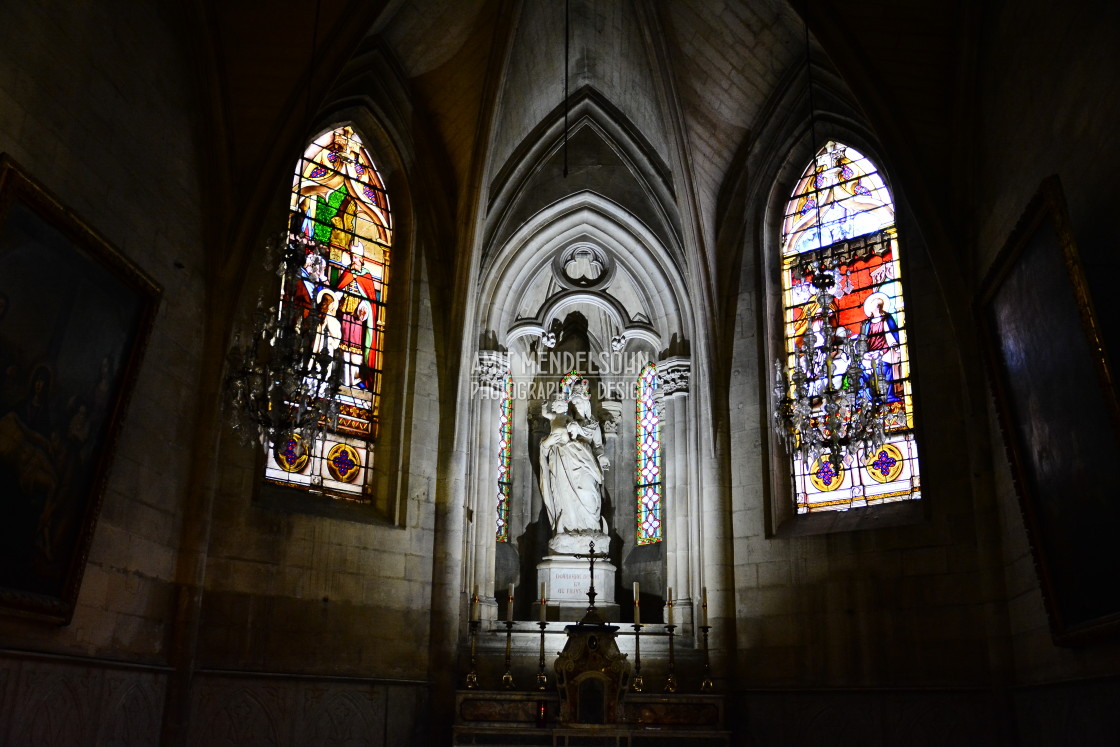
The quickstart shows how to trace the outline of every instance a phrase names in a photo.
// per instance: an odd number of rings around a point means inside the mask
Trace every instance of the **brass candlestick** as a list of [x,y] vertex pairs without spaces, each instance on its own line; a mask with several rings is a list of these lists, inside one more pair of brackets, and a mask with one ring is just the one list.
[[507,629],[507,633],[505,651],[505,672],[502,677],[502,681],[503,689],[510,690],[515,686],[511,672],[511,643],[513,623],[510,619],[504,622]]
[[640,631],[643,625],[636,623],[632,625],[635,631],[635,673],[633,678],[631,687],[632,691],[639,693],[643,691],[644,683],[641,673],[640,642]]
[[709,648],[709,633],[711,626],[705,625],[700,628],[703,634],[704,648],[704,678],[701,683],[700,688],[701,692],[710,692],[713,688],[713,682],[711,678],[711,672]]
[[548,678],[545,669],[546,665],[545,658],[545,630],[547,626],[547,621],[541,621],[537,623],[540,628],[539,670],[536,678],[537,684],[537,690],[542,691],[547,690],[548,686]]
[[675,693],[678,687],[678,683],[675,674],[675,659],[674,636],[675,625],[666,625],[669,637],[669,659],[668,674],[663,692],[671,693]]
[[478,620],[469,620],[469,627],[470,649],[470,670],[467,674],[465,684],[466,688],[471,690],[479,688],[478,677],[476,669],[476,645],[479,622]]

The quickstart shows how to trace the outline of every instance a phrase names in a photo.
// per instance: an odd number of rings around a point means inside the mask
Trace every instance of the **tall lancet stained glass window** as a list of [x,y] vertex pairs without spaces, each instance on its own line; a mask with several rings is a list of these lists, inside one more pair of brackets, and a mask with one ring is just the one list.
[[657,375],[655,366],[651,363],[645,366],[638,377],[636,393],[636,459],[635,482],[637,514],[636,519],[636,541],[638,545],[652,544],[662,540],[662,503],[663,491],[662,468],[661,425],[655,397],[657,386]]
[[336,373],[342,382],[337,397],[340,415],[334,428],[327,424],[325,436],[309,449],[294,436],[270,452],[265,475],[268,481],[319,491],[338,499],[368,501],[374,444],[378,434],[388,287],[393,227],[387,194],[377,169],[354,126],[345,125],[322,133],[311,141],[296,165],[291,191],[288,236],[289,246],[302,254],[303,266],[298,282],[282,289],[281,304],[298,309],[302,325],[315,325],[311,354],[317,356],[316,376],[323,380]]
[[499,433],[498,458],[496,542],[509,542],[509,510],[512,481],[511,470],[513,386],[513,378],[507,370],[503,392],[499,408]]
[[[831,385],[854,393],[875,391],[886,410],[885,443],[876,449],[862,449],[835,465],[826,453],[810,465],[795,456],[791,462],[797,512],[848,509],[920,497],[918,450],[914,435],[913,408],[907,323],[893,199],[874,164],[853,148],[829,141],[816,155],[795,186],[783,220],[781,236],[781,267],[786,365],[800,361],[802,369],[812,372],[805,383],[815,422],[825,422],[822,403],[811,395]],[[858,335],[867,343],[862,364],[853,364],[842,356],[841,340]],[[811,281],[819,273],[831,273],[834,282],[828,309],[818,308],[818,293]],[[823,339],[829,325],[834,331],[832,340]]]

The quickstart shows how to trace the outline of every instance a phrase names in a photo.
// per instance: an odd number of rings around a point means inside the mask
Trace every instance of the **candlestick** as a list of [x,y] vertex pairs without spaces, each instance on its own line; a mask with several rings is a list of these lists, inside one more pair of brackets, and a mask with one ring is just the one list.
[[470,651],[470,669],[467,675],[465,684],[467,689],[478,689],[479,686],[476,668],[476,643],[479,624],[478,620],[470,620],[469,625]]
[[506,620],[505,624],[507,631],[505,650],[505,672],[502,677],[503,689],[510,690],[514,688],[514,682],[511,671],[511,640],[513,623],[512,620]]
[[471,606],[469,620],[476,622],[479,620],[479,602],[478,587],[476,583],[473,587],[471,599]]
[[[542,618],[538,625],[540,628],[539,670],[537,677],[537,689],[541,691],[547,690],[548,684],[548,678],[545,669],[545,630],[547,623],[543,617],[544,604],[542,600]],[[538,709],[542,706],[538,702]]]
[[508,622],[513,622],[514,590],[514,583],[509,583],[508,588],[507,613],[506,620]]
[[642,625],[636,621],[633,627],[635,631],[635,674],[631,681],[631,688],[633,692],[643,692],[644,682],[641,673],[640,640],[640,633]]
[[674,633],[675,626],[670,623],[667,627],[669,638],[669,652],[668,673],[664,690],[667,693],[676,693],[678,686],[677,678],[675,676],[675,662]]
[[700,688],[701,692],[708,692],[712,690],[713,686],[713,682],[711,678],[711,673],[709,647],[709,634],[710,626],[705,625],[701,627],[703,635],[704,647],[704,678],[701,683]]

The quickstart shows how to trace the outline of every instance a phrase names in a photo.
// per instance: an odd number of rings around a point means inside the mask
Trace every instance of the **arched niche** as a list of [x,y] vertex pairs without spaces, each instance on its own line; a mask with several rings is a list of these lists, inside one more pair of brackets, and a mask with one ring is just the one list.
[[[541,405],[571,369],[589,380],[592,410],[602,427],[605,453],[612,464],[604,479],[603,514],[610,529],[609,561],[618,568],[612,589],[597,591],[621,603],[628,620],[632,581],[639,580],[659,604],[674,577],[687,574],[690,528],[669,520],[663,543],[636,548],[634,473],[635,414],[634,385],[646,363],[670,360],[678,374],[687,368],[687,348],[696,327],[683,276],[672,254],[644,224],[621,206],[588,190],[553,203],[530,217],[500,246],[487,248],[477,287],[473,340],[481,341],[476,356],[474,396],[470,400],[471,465],[468,489],[473,518],[466,565],[472,589],[476,584],[488,614],[505,616],[507,584],[515,584],[515,618],[527,618],[539,592],[536,568],[546,553],[551,531],[540,490],[540,443],[549,426],[540,413]],[[690,514],[688,453],[694,440],[683,432],[694,427],[681,406],[673,457],[666,460],[667,492],[680,507],[666,510],[680,519]],[[499,427],[503,416],[511,421],[508,542],[495,542],[498,495],[496,469],[500,455]],[[504,412],[501,405],[507,375],[514,381],[511,407]],[[687,385],[673,388],[673,401],[687,397]],[[679,558],[685,570],[678,572],[670,558]],[[627,564],[636,556],[639,569]]]

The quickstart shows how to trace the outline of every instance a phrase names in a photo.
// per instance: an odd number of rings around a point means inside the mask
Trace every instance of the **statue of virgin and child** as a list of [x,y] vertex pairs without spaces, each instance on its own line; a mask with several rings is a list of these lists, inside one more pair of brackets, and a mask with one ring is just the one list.
[[609,546],[608,527],[602,515],[602,488],[605,470],[609,469],[609,462],[604,452],[602,434],[599,423],[592,415],[587,380],[574,381],[568,396],[562,391],[556,393],[542,405],[542,416],[550,423],[550,431],[540,442],[540,486],[552,533],[548,550],[553,554],[574,554],[586,552],[591,541],[600,549]]

